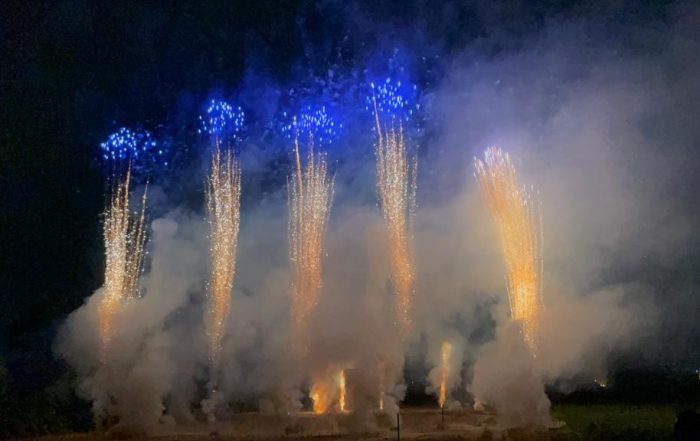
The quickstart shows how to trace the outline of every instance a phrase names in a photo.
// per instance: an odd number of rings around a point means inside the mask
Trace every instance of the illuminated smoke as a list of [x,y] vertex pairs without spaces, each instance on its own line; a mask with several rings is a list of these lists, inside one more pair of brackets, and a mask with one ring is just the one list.
[[210,254],[211,264],[208,291],[210,297],[206,323],[210,342],[209,354],[210,360],[215,363],[220,352],[225,324],[230,311],[231,303],[231,295],[235,277],[238,237],[240,222],[241,168],[229,149],[223,155],[218,147],[214,153],[212,158],[210,175],[207,184],[207,211],[211,237]]
[[439,401],[440,408],[444,408],[446,402],[448,373],[449,366],[452,350],[452,345],[448,342],[443,342],[441,348],[441,357],[440,378]]
[[334,190],[334,178],[329,178],[326,159],[324,154],[314,155],[312,139],[310,143],[306,166],[302,167],[299,150],[299,142],[295,139],[295,173],[288,179],[289,230],[289,256],[293,271],[291,316],[294,348],[299,355],[307,352],[307,327],[308,321],[317,304],[322,285],[322,262],[327,224]]
[[103,236],[104,240],[106,264],[105,271],[104,294],[98,308],[99,331],[101,343],[100,358],[104,362],[107,356],[110,344],[115,332],[115,319],[124,302],[139,297],[139,281],[141,273],[146,239],[145,224],[146,188],[142,196],[140,212],[131,213],[129,209],[129,189],[131,177],[131,172],[129,167],[122,182],[116,183],[112,191],[108,208],[105,213]]
[[413,226],[416,208],[417,172],[417,158],[409,158],[402,126],[382,127],[378,110],[375,102],[375,118],[377,133],[377,140],[375,148],[377,175],[377,186],[380,204],[387,231],[391,272],[396,299],[397,322],[404,337],[410,332],[412,325],[411,308],[415,277],[415,259],[413,241]]
[[542,216],[541,203],[532,190],[519,187],[515,169],[508,155],[494,146],[484,152],[484,161],[475,158],[475,173],[483,199],[495,223],[506,269],[508,294],[512,320],[521,323],[524,338],[531,350],[535,352],[542,296],[543,266],[542,246],[543,242]]

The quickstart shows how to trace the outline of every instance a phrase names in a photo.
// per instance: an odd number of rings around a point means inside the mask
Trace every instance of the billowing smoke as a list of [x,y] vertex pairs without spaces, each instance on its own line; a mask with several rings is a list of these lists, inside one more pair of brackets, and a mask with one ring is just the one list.
[[[229,316],[223,336],[217,394],[203,404],[209,378],[204,318],[209,239],[203,210],[193,213],[170,206],[163,217],[153,221],[147,268],[143,278],[144,296],[125,305],[118,317],[118,329],[107,361],[100,363],[96,308],[102,294],[100,289],[69,317],[58,338],[57,352],[78,371],[80,394],[92,402],[97,422],[111,416],[128,429],[151,430],[168,421],[183,424],[200,419],[204,406],[220,419],[233,411],[252,409],[281,414],[307,408],[311,378],[344,370],[350,391],[348,401],[363,431],[374,426],[370,417],[381,401],[385,412],[394,416],[404,395],[412,361],[426,367],[427,378],[414,378],[437,396],[440,388],[441,348],[445,341],[453,345],[447,371],[447,407],[473,406],[465,390],[482,406],[495,411],[506,425],[548,424],[550,405],[543,386],[580,376],[605,376],[610,354],[641,349],[649,361],[661,354],[680,360],[682,355],[673,348],[662,348],[654,334],[670,335],[689,294],[676,286],[662,294],[645,274],[645,268],[669,268],[689,253],[693,219],[686,204],[698,177],[689,175],[682,159],[700,140],[698,108],[700,67],[694,56],[699,47],[696,10],[662,32],[639,33],[638,37],[657,45],[658,53],[644,55],[621,43],[611,43],[610,32],[585,22],[552,22],[541,31],[495,55],[484,55],[477,45],[445,60],[446,77],[431,91],[430,126],[418,150],[418,208],[415,227],[416,273],[413,335],[402,341],[395,317],[384,224],[377,206],[371,136],[352,135],[361,141],[345,152],[341,149],[328,153],[336,175],[336,192],[331,208],[320,302],[309,322],[308,356],[301,366],[289,345],[290,272],[288,259],[286,190],[283,184],[287,164],[261,147],[242,148],[243,200],[236,277]],[[493,144],[510,153],[522,183],[536,187],[544,207],[544,302],[535,357],[508,313],[504,268],[494,227],[476,187],[471,159]],[[269,178],[283,185],[270,189],[261,184]]]
[[[152,248],[149,271],[144,280],[144,288],[147,294],[141,298],[128,301],[116,315],[116,333],[106,359],[102,362],[97,356],[100,345],[96,307],[103,293],[100,289],[80,308],[70,315],[58,339],[57,352],[74,366],[80,375],[79,393],[92,402],[96,421],[102,422],[104,418],[118,416],[120,424],[128,429],[147,430],[162,421],[165,398],[170,396],[179,369],[185,367],[175,363],[174,354],[181,343],[174,339],[176,334],[169,324],[177,319],[176,314],[189,302],[189,296],[204,283],[203,251],[200,238],[205,235],[204,224],[181,215],[152,221]],[[190,351],[201,346],[191,344]],[[200,323],[194,322],[195,329]]]

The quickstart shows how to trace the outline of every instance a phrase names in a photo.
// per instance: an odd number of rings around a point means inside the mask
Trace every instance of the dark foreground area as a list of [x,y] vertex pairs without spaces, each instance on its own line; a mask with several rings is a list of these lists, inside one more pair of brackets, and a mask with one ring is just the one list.
[[590,440],[674,440],[673,430],[677,412],[672,405],[648,405],[644,406],[628,405],[583,405],[567,404],[554,406],[552,413],[555,418],[566,423],[565,433],[576,435],[570,439]]
[[[562,404],[553,406],[552,413],[555,421],[549,429],[520,428],[516,429],[507,429],[501,426],[493,415],[466,410],[448,411],[443,424],[439,410],[432,408],[410,408],[402,410],[400,438],[408,440],[539,440],[584,440],[588,441],[607,440],[673,440],[677,412],[672,405],[620,405],[601,404],[595,405]],[[300,439],[349,440],[394,440],[398,438],[396,428],[391,428],[388,418],[384,415],[368,418],[350,414],[344,415],[316,415],[305,413],[290,417],[284,417],[254,413],[235,414],[230,421],[179,427],[165,427],[160,433],[149,436],[119,432],[104,433],[100,432],[78,433],[32,438],[47,441],[59,441],[66,440],[85,441],[115,439],[150,439],[166,441],[208,440],[295,440]],[[376,424],[365,425],[370,420],[375,420]]]

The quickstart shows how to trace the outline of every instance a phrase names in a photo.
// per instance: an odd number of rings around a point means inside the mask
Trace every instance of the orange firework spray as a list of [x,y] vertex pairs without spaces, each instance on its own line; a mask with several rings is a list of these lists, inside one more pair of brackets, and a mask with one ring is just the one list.
[[297,353],[302,354],[307,351],[307,323],[318,302],[322,284],[322,258],[324,250],[326,229],[334,190],[334,180],[328,176],[328,170],[325,155],[315,155],[311,139],[306,167],[302,167],[299,150],[298,140],[296,140],[294,149],[296,168],[295,172],[288,181],[289,229],[289,244],[290,262],[293,269],[292,302],[291,315],[294,346]]
[[377,142],[375,148],[377,175],[377,186],[380,204],[388,235],[390,266],[396,298],[397,321],[404,337],[408,335],[411,329],[411,308],[415,277],[415,255],[413,247],[413,224],[416,210],[417,172],[417,159],[409,157],[402,127],[388,129],[381,126],[375,100],[375,117],[377,136]]
[[141,199],[141,211],[135,214],[130,213],[129,204],[130,167],[122,182],[117,182],[112,191],[108,208],[105,212],[103,237],[104,241],[106,262],[105,271],[104,295],[98,308],[99,333],[101,342],[100,358],[104,362],[107,355],[109,346],[115,331],[115,316],[126,300],[137,298],[139,294],[139,283],[143,262],[144,249],[146,240],[145,225],[146,188]]
[[441,374],[440,378],[439,401],[440,408],[444,408],[446,402],[447,388],[447,381],[449,365],[452,349],[452,345],[448,342],[443,342],[441,348]]
[[222,155],[217,142],[217,147],[212,157],[211,170],[207,183],[207,210],[211,239],[210,252],[211,266],[209,279],[208,292],[210,297],[207,315],[207,331],[210,338],[210,361],[215,362],[220,352],[224,331],[225,324],[230,311],[231,303],[231,294],[234,282],[236,267],[237,248],[240,219],[241,174],[239,165],[229,149]]
[[345,370],[341,369],[338,375],[339,397],[339,408],[340,412],[346,412],[346,383]]
[[532,192],[520,187],[517,178],[515,169],[508,155],[494,146],[486,150],[483,161],[475,158],[475,173],[482,196],[495,223],[506,268],[508,294],[512,320],[522,323],[524,338],[534,354],[536,347],[536,341],[542,298],[543,260],[542,250],[543,242],[542,213],[541,202]]

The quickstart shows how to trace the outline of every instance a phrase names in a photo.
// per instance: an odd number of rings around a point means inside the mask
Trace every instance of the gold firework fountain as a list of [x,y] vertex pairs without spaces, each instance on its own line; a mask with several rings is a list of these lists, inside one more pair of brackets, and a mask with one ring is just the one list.
[[312,385],[310,392],[310,397],[313,403],[313,411],[317,414],[324,414],[333,409],[337,412],[343,413],[347,412],[347,401],[346,378],[345,369],[340,369],[335,372],[333,367],[327,369],[320,375],[313,378]]
[[210,175],[207,182],[207,210],[211,236],[210,255],[211,265],[208,290],[209,296],[209,304],[207,314],[207,330],[209,337],[209,355],[211,362],[215,364],[220,353],[225,326],[231,307],[231,294],[235,278],[238,236],[240,225],[241,172],[239,164],[229,149],[222,154],[218,144],[212,158]]
[[339,399],[339,411],[344,413],[346,410],[346,383],[345,370],[341,369],[338,375]]
[[441,348],[441,364],[440,377],[439,400],[439,405],[443,410],[446,402],[447,388],[447,380],[449,372],[449,366],[452,350],[452,345],[448,342],[443,342]]
[[410,333],[412,325],[412,300],[415,278],[415,253],[413,245],[413,227],[416,208],[417,174],[417,159],[408,155],[406,143],[402,126],[387,128],[381,125],[375,101],[375,117],[377,136],[375,148],[377,175],[377,185],[379,200],[388,235],[389,257],[393,286],[395,291],[397,320],[402,336],[405,337]]
[[131,213],[129,203],[129,191],[131,174],[129,167],[122,181],[117,181],[112,190],[108,207],[104,214],[104,226],[103,234],[106,262],[105,271],[104,294],[98,308],[99,335],[101,340],[100,359],[105,362],[115,331],[115,324],[116,316],[123,305],[126,301],[137,298],[139,294],[139,281],[142,269],[145,243],[146,239],[145,224],[146,188],[144,191],[141,202],[140,212]]
[[289,178],[288,187],[289,222],[288,227],[290,261],[293,271],[291,316],[294,351],[300,355],[305,354],[308,348],[307,323],[318,302],[322,286],[322,259],[324,251],[326,230],[334,188],[334,180],[328,176],[327,162],[324,155],[315,155],[311,140],[306,166],[302,167],[299,150],[299,143],[296,139],[294,152],[296,169],[294,174]]
[[475,173],[479,186],[480,192],[495,223],[502,253],[506,268],[508,295],[512,320],[521,323],[524,339],[534,354],[536,350],[536,344],[542,298],[543,266],[543,247],[542,209],[540,199],[532,191],[519,186],[515,168],[508,155],[494,146],[484,152],[484,160],[475,159]]

